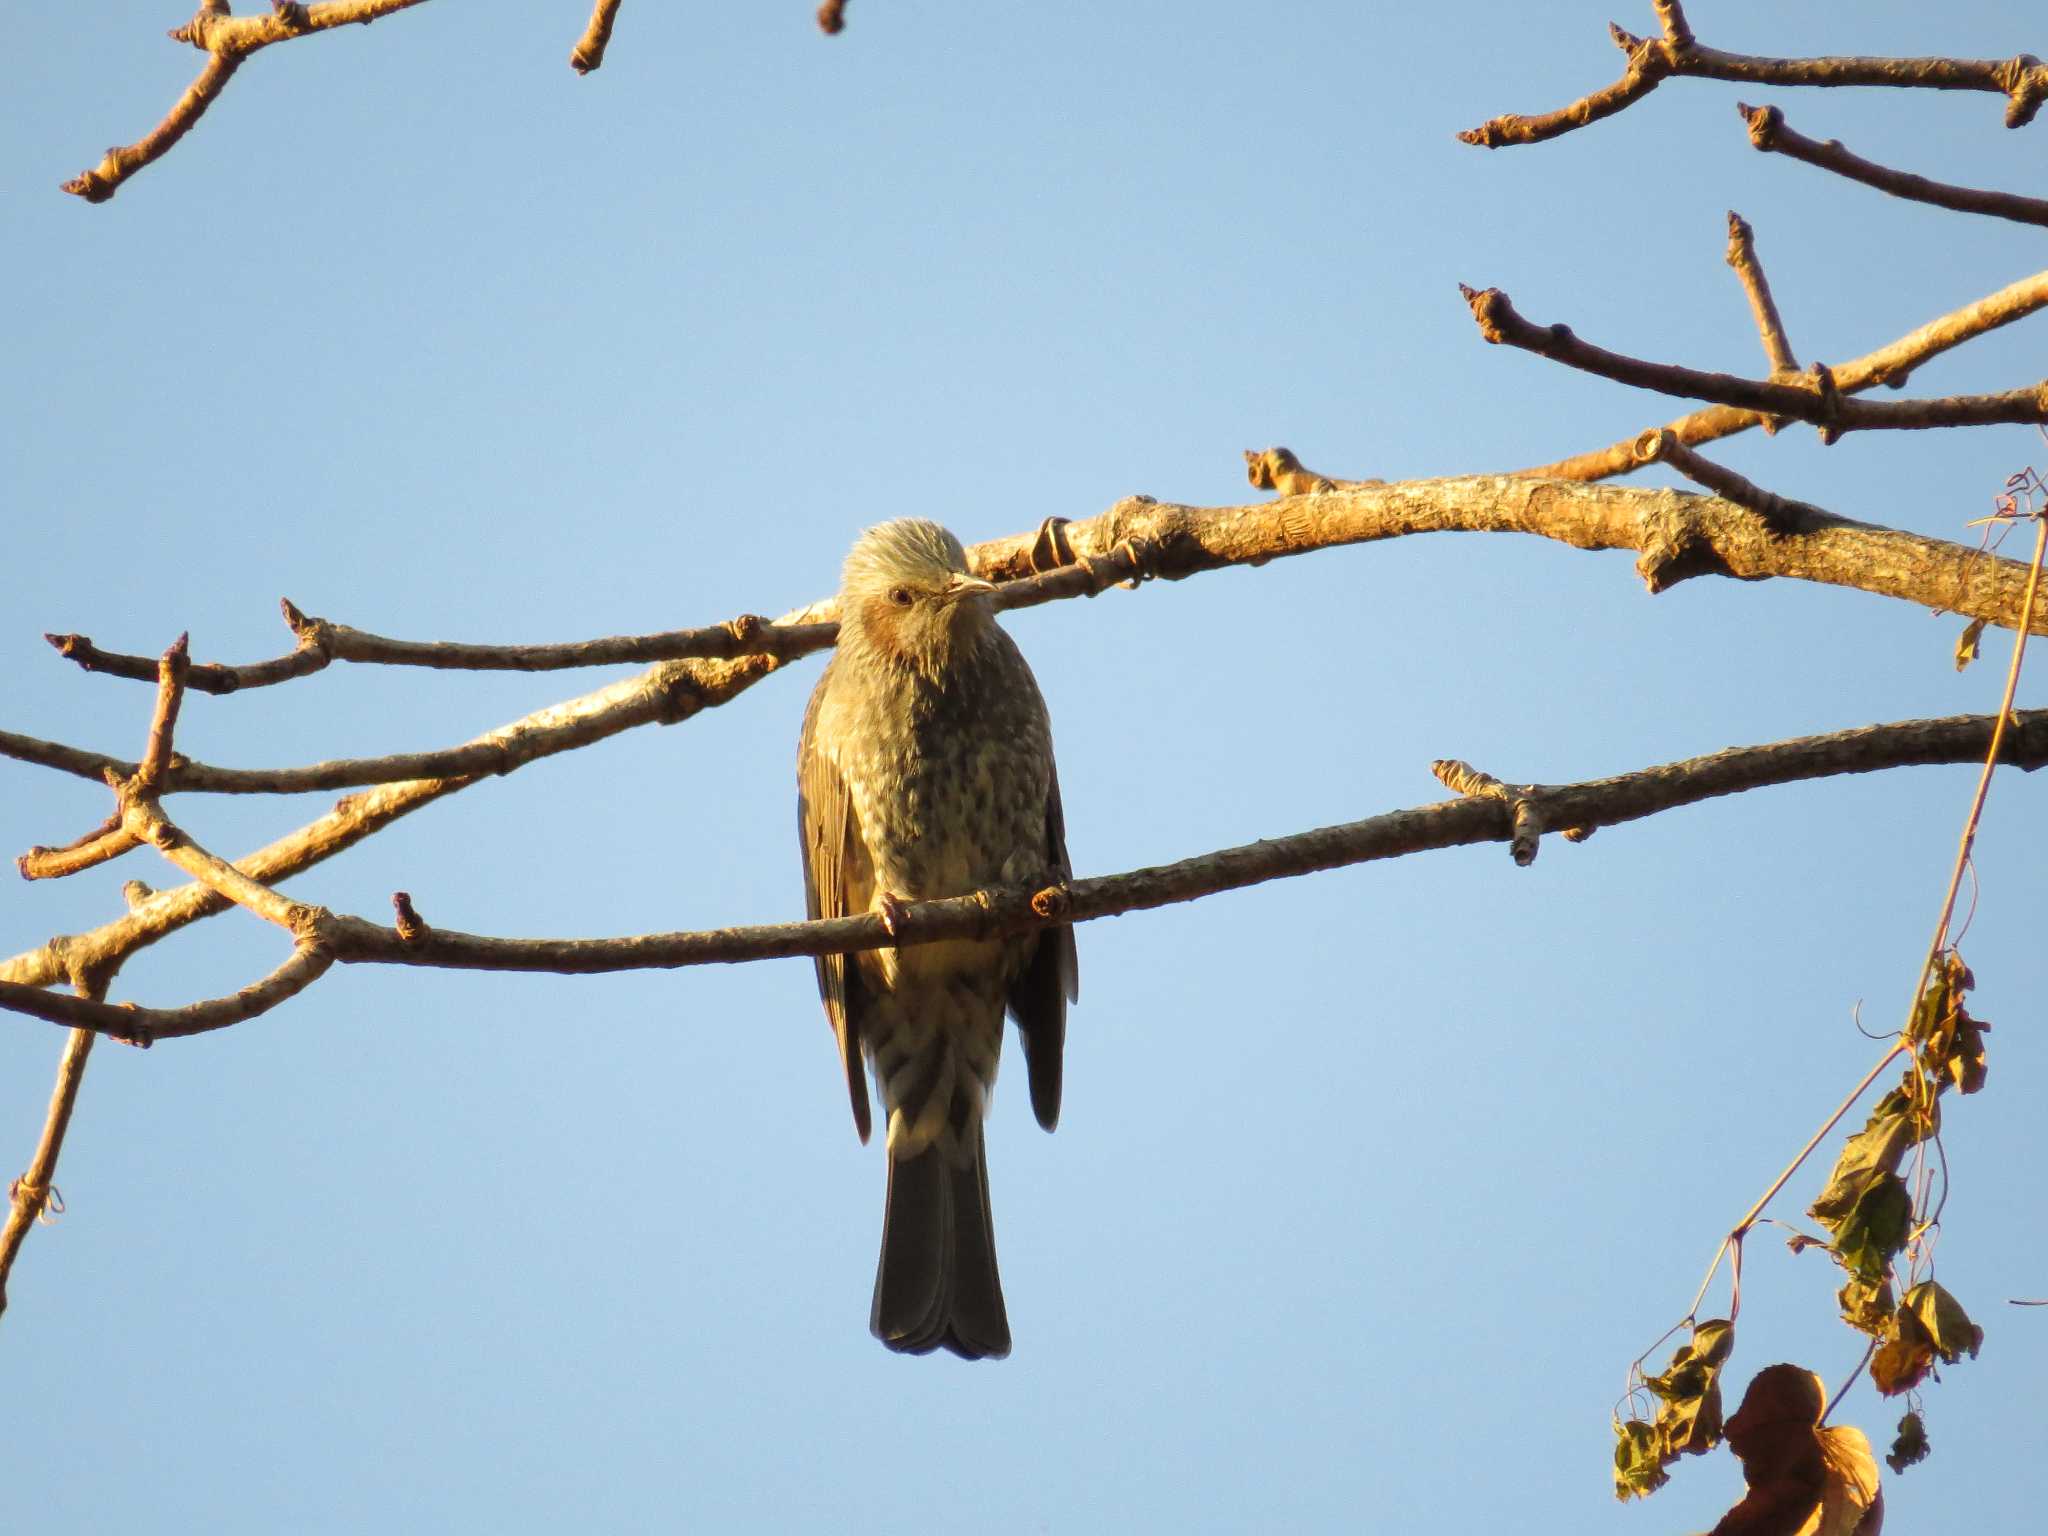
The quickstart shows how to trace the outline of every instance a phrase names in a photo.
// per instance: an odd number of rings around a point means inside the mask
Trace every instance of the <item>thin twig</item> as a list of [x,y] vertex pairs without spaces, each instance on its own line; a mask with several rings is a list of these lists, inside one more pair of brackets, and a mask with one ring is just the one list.
[[117,797],[117,812],[98,828],[63,849],[31,848],[16,861],[23,879],[45,879],[71,875],[124,854],[139,844],[138,830],[123,815],[135,795],[154,796],[160,789],[174,759],[174,730],[184,694],[185,678],[189,669],[188,636],[182,633],[158,661],[159,685],[143,758],[128,776],[106,771],[102,776]]
[[1755,251],[1753,229],[1747,221],[1731,209],[1728,214],[1728,242],[1726,260],[1741,282],[1758,328],[1765,355],[1774,376],[1798,373],[1799,367],[1767,280]]
[[1862,1096],[1887,1066],[1907,1048],[1902,1040],[1894,1043],[1870,1069],[1834,1111],[1731,1229],[1722,1242],[1687,1310],[1687,1317],[1694,1316],[1718,1268],[1721,1258],[1733,1244],[1737,1247],[1765,1209],[1823,1140]]
[[134,835],[122,824],[119,813],[72,843],[59,848],[34,845],[16,858],[16,868],[24,880],[65,878],[110,861],[134,849],[137,845]]
[[364,24],[417,4],[422,0],[327,0],[327,4],[274,3],[271,15],[230,16],[225,0],[204,0],[191,21],[169,33],[172,40],[189,43],[210,55],[197,78],[150,134],[130,145],[111,147],[98,165],[63,184],[62,189],[96,204],[110,199],[127,179],[168,152],[212,105],[243,60],[271,44],[349,24]]
[[1956,211],[1995,217],[2033,226],[2048,226],[2048,200],[2004,192],[1953,185],[1875,163],[1852,153],[1837,140],[1817,141],[1787,126],[1779,109],[1768,105],[1756,108],[1738,102],[1752,144],[1761,151],[1781,154],[1835,173],[1891,195]]
[[189,669],[189,633],[182,633],[158,660],[158,691],[146,741],[146,749],[133,779],[138,790],[153,794],[162,786],[173,757],[175,728],[182,706]]
[[[509,767],[593,742],[642,724],[679,722],[728,701],[781,665],[772,657],[752,657],[735,660],[666,663],[637,676],[525,716],[479,738],[478,745],[500,744]],[[191,923],[225,910],[231,903],[203,885],[193,884],[150,896],[121,917],[83,934],[61,936],[0,963],[0,979],[44,987],[76,975],[109,976],[134,952]],[[383,785],[344,798],[327,814],[235,863],[243,873],[273,885],[358,843],[394,821],[478,781],[473,777],[436,777]]]
[[[189,671],[187,687],[218,695],[282,683],[316,673],[336,661],[449,670],[535,672],[695,658],[730,658],[748,655],[800,656],[828,646],[836,632],[832,623],[772,622],[748,613],[718,624],[638,636],[617,636],[559,644],[497,645],[411,641],[381,636],[304,614],[286,598],[280,605],[298,643],[282,657],[245,665],[195,664]],[[156,658],[102,650],[80,634],[45,634],[46,642],[87,671],[144,681],[156,680]]]
[[316,944],[300,943],[285,962],[264,977],[230,995],[173,1008],[147,1009],[128,1004],[115,1005],[0,979],[0,1007],[71,1028],[75,1034],[106,1035],[119,1041],[147,1047],[155,1042],[217,1031],[266,1014],[309,986],[335,964],[334,956]]
[[1781,58],[1736,54],[1698,44],[1674,0],[1657,0],[1655,7],[1665,28],[1662,38],[1640,38],[1610,23],[1610,39],[1628,58],[1622,77],[1555,111],[1535,115],[1503,114],[1456,136],[1465,143],[1490,148],[1534,144],[1621,112],[1671,77],[1690,77],[1779,86],[1867,86],[1982,91],[2006,96],[2005,126],[2016,129],[2031,121],[2048,95],[2048,66],[2028,53],[2002,60],[1836,56]]
[[[1925,362],[1978,337],[2048,307],[2048,270],[2044,270],[1926,323],[1881,348],[1832,368],[1836,389],[1842,395],[1858,394],[1881,385],[1901,388],[1911,372]],[[1530,477],[1599,482],[1638,467],[1634,454],[1636,434],[1600,448],[1516,472]],[[1711,406],[1688,413],[1664,425],[1685,444],[1696,446],[1742,432],[1762,424],[1767,414],[1725,406]]]
[[1630,357],[1580,340],[1566,324],[1536,325],[1521,316],[1503,291],[1460,286],[1486,341],[1521,348],[1572,367],[1633,386],[1805,421],[1821,427],[1825,442],[1851,430],[1911,430],[2048,421],[2048,381],[1997,394],[1957,396],[1886,402],[1842,398],[1831,373],[1817,365],[1811,386],[1752,379]]
[[[443,670],[538,672],[689,659],[729,659],[756,655],[792,660],[827,648],[836,640],[836,608],[829,598],[775,622],[747,612],[721,623],[675,631],[548,644],[506,645],[414,641],[384,637],[302,613],[288,598],[279,604],[298,641],[293,651],[281,657],[248,665],[196,664],[187,669],[187,686],[218,695],[286,682],[320,671],[334,661]],[[1106,583],[1082,567],[1012,576],[994,598],[997,609],[1007,611],[1075,595],[1094,595]],[[157,658],[102,650],[80,634],[45,634],[47,643],[88,672],[153,682],[159,673]],[[1144,577],[1139,570],[1123,579]]]
[[1957,855],[1914,999],[1915,1010],[1948,942],[1948,930],[1965,870],[1969,864],[1991,779],[2000,758],[2000,749],[2013,714],[2013,703],[2029,636],[2025,624],[2031,621],[2039,589],[2044,553],[2048,553],[2048,515],[2036,514],[2036,545],[2021,606],[2022,627],[2017,631],[1998,715],[1994,717],[1992,733],[1958,844]]
[[[63,1209],[53,1180],[87,1064],[98,1033],[93,1027],[72,1028],[62,1055],[41,1135],[27,1169],[12,1183],[7,1221],[0,1228],[0,1315],[6,1311],[7,1281],[30,1226],[53,1210]],[[100,1007],[100,993],[80,986],[78,1003]]]
[[1672,431],[1659,428],[1645,432],[1637,441],[1637,458],[1641,463],[1663,462],[1716,495],[1755,511],[1779,532],[1794,533],[1829,515],[1809,503],[1789,499],[1755,484],[1732,469],[1709,460],[1684,445]]
[[[1912,1050],[1911,1021],[1946,949],[1948,928],[1981,815],[1992,774],[2001,757],[2027,639],[2026,620],[2030,619],[2044,553],[2048,551],[2048,517],[2037,516],[2037,538],[2027,594],[2022,606],[2022,626],[2016,634],[2013,657],[1998,714],[1990,718],[1990,737],[1930,949],[1918,978],[1907,1030],[1903,1031],[1823,1125],[1724,1238],[1686,1314],[1694,1316],[1723,1256],[1732,1246],[1739,1257],[1742,1237],[1824,1138],[1895,1058]],[[1863,1370],[1862,1365],[1829,1399],[1827,1413]],[[1867,1363],[1879,1340],[1873,1338],[1863,1360]],[[1924,1211],[1924,1185],[1914,1209]]]

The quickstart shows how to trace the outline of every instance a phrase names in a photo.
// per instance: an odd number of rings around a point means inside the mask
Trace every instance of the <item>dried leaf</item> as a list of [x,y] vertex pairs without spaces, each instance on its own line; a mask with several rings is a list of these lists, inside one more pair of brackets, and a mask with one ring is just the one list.
[[1892,1090],[1876,1103],[1864,1129],[1848,1138],[1822,1193],[1808,1209],[1814,1218],[1833,1224],[1848,1214],[1875,1174],[1896,1172],[1905,1152],[1932,1129],[1919,1121],[1911,1095],[1904,1086]]
[[1928,1068],[1964,1093],[1974,1093],[1983,1087],[1986,1074],[1985,1050],[1982,1035],[1991,1025],[1968,1014],[1962,996],[1975,985],[1973,976],[1957,954],[1949,953],[1922,993],[1908,1034]]
[[1931,1450],[1921,1414],[1909,1410],[1900,1420],[1897,1435],[1886,1458],[1887,1463],[1895,1474],[1903,1473],[1905,1469],[1926,1459]]
[[1973,1094],[1983,1087],[1987,1075],[1986,1054],[1981,1032],[1990,1028],[1989,1024],[1973,1018],[1959,1007],[1951,1050],[1941,1061],[1941,1067],[1962,1094]]
[[1867,1438],[1855,1428],[1819,1429],[1826,1391],[1818,1376],[1796,1365],[1778,1364],[1757,1373],[1727,1428],[1728,1447],[1742,1461],[1748,1493],[1715,1527],[1713,1536],[1877,1536],[1882,1524],[1882,1493]]
[[1966,1353],[1974,1360],[1983,1342],[1983,1329],[1974,1324],[1960,1304],[1938,1283],[1927,1281],[1913,1287],[1901,1298],[1900,1313],[1914,1315],[1926,1333],[1934,1350],[1945,1363],[1955,1363]]
[[1984,1336],[1954,1297],[1934,1281],[1919,1283],[1905,1293],[1871,1362],[1870,1375],[1881,1393],[1892,1396],[1915,1388],[1933,1369],[1935,1362],[1954,1363],[1966,1353],[1974,1359]]
[[1891,1396],[1916,1388],[1932,1369],[1936,1353],[1931,1336],[1915,1313],[1902,1306],[1890,1321],[1882,1344],[1874,1354],[1869,1368],[1872,1380],[1881,1394]]
[[1668,1474],[1663,1471],[1663,1436],[1649,1423],[1634,1419],[1625,1423],[1617,1419],[1614,1423],[1617,1440],[1614,1456],[1616,1497],[1621,1501],[1648,1496],[1668,1482]]
[[1723,1430],[1719,1374],[1734,1347],[1734,1325],[1721,1319],[1695,1323],[1690,1339],[1676,1349],[1665,1372],[1645,1379],[1645,1386],[1660,1400],[1654,1421],[1616,1421],[1615,1479],[1617,1499],[1645,1497],[1669,1480],[1663,1468],[1681,1455],[1706,1453],[1721,1441]]
[[1980,618],[1970,621],[1957,640],[1954,653],[1955,667],[1958,672],[1963,671],[1979,657],[1981,638],[1988,621]]
[[1902,1180],[1887,1171],[1872,1178],[1834,1232],[1836,1257],[1854,1277],[1874,1283],[1885,1279],[1891,1262],[1904,1246],[1911,1219],[1911,1197]]
[[1887,1333],[1896,1305],[1890,1278],[1872,1282],[1851,1276],[1838,1292],[1838,1301],[1844,1321],[1855,1329],[1882,1339]]
[[1818,1430],[1822,1460],[1826,1469],[1820,1520],[1813,1536],[1878,1536],[1883,1522],[1883,1502],[1879,1476],[1869,1440],[1863,1431],[1850,1425]]

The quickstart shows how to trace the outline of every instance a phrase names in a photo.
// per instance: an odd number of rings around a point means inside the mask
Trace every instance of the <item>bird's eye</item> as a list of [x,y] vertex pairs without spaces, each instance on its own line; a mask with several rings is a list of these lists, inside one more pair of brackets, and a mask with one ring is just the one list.
[[897,606],[904,607],[910,606],[913,600],[912,591],[906,586],[898,586],[890,590],[888,596],[890,601]]

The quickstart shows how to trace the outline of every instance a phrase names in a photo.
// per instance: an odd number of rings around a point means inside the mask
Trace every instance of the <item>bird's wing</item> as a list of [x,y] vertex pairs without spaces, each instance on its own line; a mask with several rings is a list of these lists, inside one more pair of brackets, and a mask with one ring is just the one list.
[[[855,826],[850,797],[836,765],[817,745],[814,729],[827,678],[821,678],[807,709],[800,739],[798,769],[800,835],[803,855],[807,915],[812,919],[848,916],[850,910],[866,911],[867,902],[849,907],[849,879],[866,879],[866,853]],[[860,1036],[867,998],[857,970],[842,953],[815,957],[819,991],[836,1038],[858,1134],[864,1144],[871,1135],[871,1117]]]
[[[1056,1126],[1060,1108],[1067,1003],[1078,1000],[1078,962],[1072,927],[1061,926],[1041,934],[1031,959],[1008,991],[1007,1004],[1018,1025],[1025,1054],[1029,1088],[1035,1119],[1048,1132]],[[1046,818],[1047,871],[1065,881],[1071,874],[1056,767],[1051,769]]]

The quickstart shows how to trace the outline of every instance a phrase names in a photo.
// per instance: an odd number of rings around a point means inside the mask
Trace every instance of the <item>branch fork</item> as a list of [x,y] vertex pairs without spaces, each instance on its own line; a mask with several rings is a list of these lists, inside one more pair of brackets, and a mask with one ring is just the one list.
[[[1545,807],[1549,794],[1545,786],[1533,784],[1511,785],[1460,760],[1435,760],[1430,764],[1433,775],[1449,789],[1472,800],[1498,800],[1510,808],[1509,852],[1517,867],[1529,867],[1538,855],[1541,835],[1553,828]],[[1569,826],[1557,829],[1570,841],[1583,842],[1594,833],[1591,826]]]

